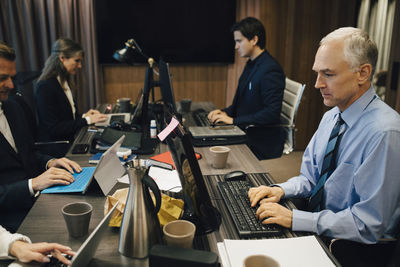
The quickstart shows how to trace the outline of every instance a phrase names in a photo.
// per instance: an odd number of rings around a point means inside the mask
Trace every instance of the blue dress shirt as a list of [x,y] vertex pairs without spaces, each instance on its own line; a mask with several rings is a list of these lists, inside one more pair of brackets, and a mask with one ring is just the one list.
[[[376,243],[380,238],[393,236],[400,219],[400,116],[377,96],[371,86],[367,91],[341,114],[345,124],[345,131],[339,146],[336,169],[327,180],[324,187],[324,193],[325,209],[319,212],[309,212],[297,210],[293,210],[292,231],[308,231],[323,235],[366,243]],[[303,156],[300,175],[292,178],[285,183],[279,184],[285,193],[285,198],[296,197],[309,197],[318,180],[322,165],[328,139],[340,111],[336,106],[329,111],[325,113],[316,132],[307,147]]]

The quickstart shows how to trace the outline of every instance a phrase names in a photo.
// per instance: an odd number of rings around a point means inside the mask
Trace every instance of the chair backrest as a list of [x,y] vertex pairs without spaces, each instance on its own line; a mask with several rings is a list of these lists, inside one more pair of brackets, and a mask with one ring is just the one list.
[[305,84],[303,84],[303,85],[288,78],[286,78],[285,82],[285,86],[282,106],[281,117],[281,123],[285,124],[286,125],[294,126],[295,122],[295,118],[297,111],[305,86]]

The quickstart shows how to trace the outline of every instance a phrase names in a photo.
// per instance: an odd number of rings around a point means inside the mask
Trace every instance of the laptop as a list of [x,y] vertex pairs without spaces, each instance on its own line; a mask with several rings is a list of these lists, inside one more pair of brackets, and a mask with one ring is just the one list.
[[82,173],[77,173],[73,175],[75,180],[74,182],[68,185],[58,185],[45,189],[40,193],[77,193],[81,192],[83,195],[87,190],[93,179],[95,179],[102,191],[105,196],[108,194],[117,182],[117,178],[119,178],[125,174],[125,169],[122,165],[117,155],[117,151],[118,151],[125,138],[124,134],[106,151],[102,155],[96,167],[83,167]]
[[106,121],[95,123],[95,126],[101,126],[105,127],[110,125],[112,122],[117,121],[122,121],[126,123],[128,123],[130,120],[130,113],[114,113],[110,114],[105,114],[107,117]]
[[205,138],[220,137],[224,137],[228,138],[231,137],[246,136],[245,132],[235,125],[223,125],[219,126],[193,126],[189,127],[189,130],[193,137],[194,138]]
[[[72,258],[70,267],[82,267],[87,266],[93,257],[103,236],[107,229],[109,221],[114,211],[119,203],[117,202],[101,221],[84,242],[80,247],[76,253]],[[50,263],[46,263],[39,265],[35,265],[31,263],[22,263],[18,261],[15,261],[9,265],[13,267],[30,266],[34,265],[35,266],[44,266],[48,267],[57,266],[63,266],[61,262],[56,259],[51,259]]]
[[237,126],[233,125],[218,125],[216,126],[197,126],[189,127],[189,131],[193,139],[193,145],[197,147],[207,146],[222,145],[228,145],[245,143],[247,139],[246,133]]
[[95,253],[105,231],[107,230],[109,221],[114,211],[119,203],[117,202],[113,207],[106,215],[102,220],[85,241],[80,247],[77,252],[72,258],[70,267],[76,267],[87,266],[93,257]]

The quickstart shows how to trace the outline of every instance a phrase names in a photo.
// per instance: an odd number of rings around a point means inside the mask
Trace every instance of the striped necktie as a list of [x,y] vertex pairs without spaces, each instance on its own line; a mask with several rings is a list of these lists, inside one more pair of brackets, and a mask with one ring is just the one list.
[[308,206],[308,210],[314,212],[319,211],[324,208],[323,201],[324,185],[326,181],[336,168],[336,156],[342,134],[340,131],[341,127],[344,123],[341,117],[340,112],[338,119],[331,133],[325,154],[321,172],[320,177],[317,184],[314,188],[312,192]]

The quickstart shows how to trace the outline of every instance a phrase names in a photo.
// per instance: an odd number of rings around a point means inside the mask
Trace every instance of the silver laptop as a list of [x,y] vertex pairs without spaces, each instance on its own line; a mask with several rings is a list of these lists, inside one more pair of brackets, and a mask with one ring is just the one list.
[[189,130],[193,137],[193,138],[197,139],[221,137],[222,138],[236,137],[245,136],[245,132],[238,127],[234,125],[223,125],[219,126],[199,126],[189,127]]
[[[109,212],[105,216],[80,247],[76,253],[72,258],[70,267],[83,267],[87,266],[95,254],[95,253],[104,233],[107,230],[109,221],[112,215],[118,204],[118,201]],[[8,266],[14,267],[33,266],[31,265],[38,266],[33,263],[24,263],[17,261],[15,261]],[[44,266],[49,265],[46,263],[40,265]]]
[[94,177],[102,191],[105,196],[108,194],[117,182],[117,178],[122,177],[126,171],[117,155],[117,151],[118,151],[125,138],[125,135],[123,135],[106,151],[102,155],[95,170],[91,179]]
[[104,233],[108,229],[108,224],[112,214],[118,205],[118,201],[113,207],[106,215],[102,220],[85,241],[80,247],[76,254],[72,258],[70,267],[82,267],[87,266],[93,257],[101,240]]

